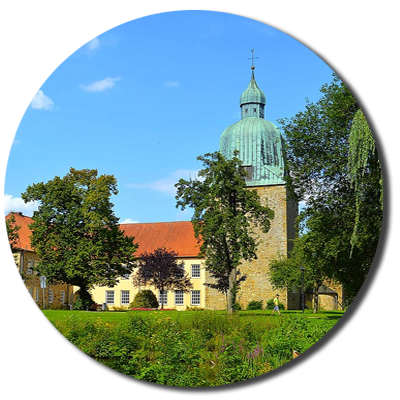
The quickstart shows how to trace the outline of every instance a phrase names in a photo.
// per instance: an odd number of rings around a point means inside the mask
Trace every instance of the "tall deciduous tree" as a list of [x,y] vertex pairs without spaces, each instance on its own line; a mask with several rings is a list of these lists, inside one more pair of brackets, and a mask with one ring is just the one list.
[[111,196],[118,194],[116,178],[111,175],[98,175],[97,170],[84,169],[78,170],[71,168],[69,173],[61,178],[57,176],[46,183],[41,182],[28,187],[22,196],[25,202],[34,201],[39,201],[38,211],[33,212],[33,222],[30,226],[32,231],[31,244],[42,260],[37,267],[39,273],[46,276],[49,282],[62,282],[80,287],[80,298],[87,304],[92,300],[88,290],[95,285],[104,286],[113,286],[118,283],[120,277],[131,272],[135,264],[134,254],[137,248],[133,237],[125,236],[119,227],[118,220],[112,209],[113,205],[110,200]]
[[[326,276],[342,283],[349,303],[354,298],[365,279],[373,260],[378,242],[381,227],[382,213],[380,200],[381,192],[379,184],[381,177],[377,155],[369,157],[368,166],[364,171],[362,190],[352,186],[349,171],[349,137],[355,116],[360,108],[347,86],[334,74],[333,82],[321,86],[322,97],[315,103],[307,102],[305,110],[298,113],[293,117],[280,120],[280,128],[284,135],[288,174],[286,178],[291,195],[298,201],[306,201],[307,206],[300,214],[299,220],[302,232],[307,234],[305,239],[298,238],[307,241],[307,248],[313,250],[302,254],[307,258],[311,254],[317,254],[318,267]],[[363,213],[359,214],[357,237],[357,246],[352,249],[351,241],[356,215],[357,195],[363,205]],[[295,242],[294,247],[301,246]],[[301,251],[300,247],[293,252]]]
[[[347,243],[343,243],[341,237],[338,237],[338,243],[332,244],[331,238],[332,234],[330,230],[335,229],[337,221],[334,216],[320,213],[311,216],[307,222],[307,231],[295,240],[295,245],[288,258],[280,258],[272,261],[270,267],[270,277],[272,285],[278,289],[297,290],[301,285],[301,272],[300,267],[304,267],[304,280],[303,285],[304,289],[313,292],[313,302],[314,314],[318,309],[318,292],[321,285],[327,281],[331,280],[332,272],[337,264],[337,260],[343,258],[348,258],[346,251],[348,247]],[[339,254],[337,250],[341,248],[346,249]]]
[[215,289],[225,292],[228,285],[228,312],[233,313],[239,284],[243,277],[238,274],[242,260],[251,260],[256,258],[257,240],[253,228],[257,224],[266,233],[270,227],[270,222],[274,215],[272,209],[262,205],[256,191],[248,189],[245,181],[246,173],[236,151],[233,158],[228,160],[219,152],[205,154],[196,158],[203,163],[203,168],[198,174],[198,179],[186,181],[182,179],[176,184],[177,190],[177,206],[183,210],[187,207],[191,207],[194,212],[192,219],[195,235],[201,242],[200,255],[205,258],[206,268],[216,280]]
[[[144,252],[141,256],[139,262],[139,266],[133,280],[134,285],[139,287],[143,285],[150,285],[156,288],[161,294],[168,290],[180,290],[187,293],[193,286],[189,278],[184,269],[184,262],[178,262],[178,255],[173,251],[169,251],[165,248],[157,248],[152,253]],[[163,302],[161,302],[161,308],[163,308]]]

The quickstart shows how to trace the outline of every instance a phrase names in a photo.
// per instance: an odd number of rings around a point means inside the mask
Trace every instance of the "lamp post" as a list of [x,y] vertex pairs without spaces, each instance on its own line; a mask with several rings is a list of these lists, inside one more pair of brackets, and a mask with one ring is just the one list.
[[301,273],[301,303],[302,311],[304,314],[304,267],[302,267],[304,266],[300,267]]

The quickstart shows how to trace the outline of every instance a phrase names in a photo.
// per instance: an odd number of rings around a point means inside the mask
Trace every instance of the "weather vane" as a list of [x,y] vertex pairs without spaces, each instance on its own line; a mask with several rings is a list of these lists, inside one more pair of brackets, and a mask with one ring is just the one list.
[[250,60],[250,59],[252,60],[252,64],[251,69],[254,70],[255,68],[254,63],[254,59],[258,59],[258,57],[254,57],[254,49],[251,49],[252,55],[252,57],[247,59]]

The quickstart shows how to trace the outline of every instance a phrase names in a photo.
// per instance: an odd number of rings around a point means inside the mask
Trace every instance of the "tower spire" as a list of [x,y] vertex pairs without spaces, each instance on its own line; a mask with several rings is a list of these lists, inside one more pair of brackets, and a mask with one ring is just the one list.
[[242,119],[248,117],[253,117],[264,118],[264,113],[266,102],[266,97],[264,93],[258,86],[255,79],[254,72],[255,67],[254,64],[254,60],[259,58],[254,56],[254,49],[251,49],[251,58],[247,58],[252,62],[251,68],[252,72],[250,82],[247,88],[242,94],[240,99],[241,115]]
[[250,59],[249,57],[248,60],[252,60],[252,64],[251,69],[254,70],[255,68],[254,63],[254,59],[258,59],[258,57],[254,57],[254,49],[251,49],[251,51],[252,55]]

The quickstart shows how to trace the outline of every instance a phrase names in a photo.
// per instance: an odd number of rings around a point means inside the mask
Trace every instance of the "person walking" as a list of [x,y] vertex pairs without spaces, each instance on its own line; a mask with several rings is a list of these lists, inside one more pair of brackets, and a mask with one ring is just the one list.
[[273,315],[276,310],[281,317],[282,315],[280,314],[279,307],[279,294],[277,294],[273,300],[274,304],[274,308],[271,314],[271,316]]

